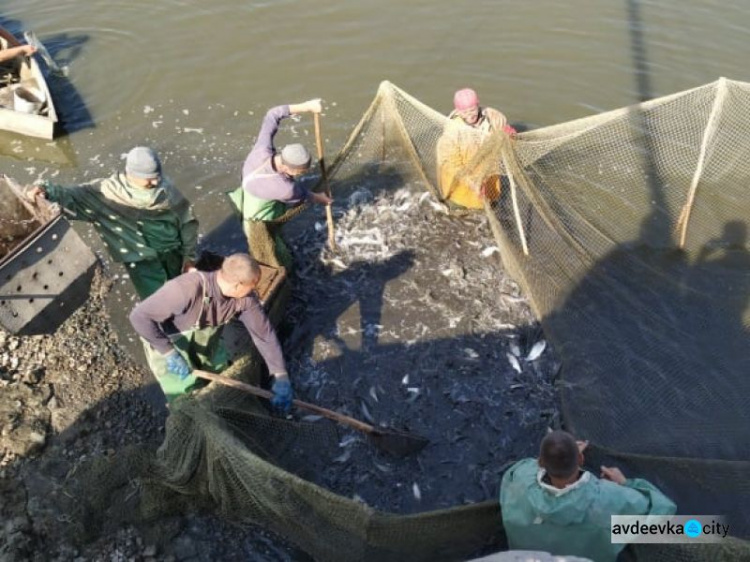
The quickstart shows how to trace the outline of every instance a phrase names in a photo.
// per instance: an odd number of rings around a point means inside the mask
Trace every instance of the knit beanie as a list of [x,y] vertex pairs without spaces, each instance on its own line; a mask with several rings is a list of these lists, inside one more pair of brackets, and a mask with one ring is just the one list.
[[282,162],[289,167],[298,170],[303,170],[309,168],[311,161],[311,156],[308,150],[301,144],[291,144],[284,147],[281,153]]
[[161,174],[161,166],[159,158],[151,148],[140,146],[132,149],[127,156],[125,169],[127,175],[140,179],[157,179]]

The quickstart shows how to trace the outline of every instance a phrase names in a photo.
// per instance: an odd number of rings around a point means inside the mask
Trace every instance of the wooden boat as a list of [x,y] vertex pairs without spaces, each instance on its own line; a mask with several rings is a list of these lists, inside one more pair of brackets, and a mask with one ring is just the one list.
[[[51,95],[38,63],[34,57],[18,57],[10,61],[0,64],[0,129],[29,136],[47,139],[53,139],[58,118]],[[11,33],[0,26],[0,42],[3,48],[22,45]],[[39,107],[33,107],[30,112],[21,111],[21,105],[24,104],[23,110],[29,111],[29,107],[34,105],[28,97],[29,93],[38,97],[37,101],[42,103]]]

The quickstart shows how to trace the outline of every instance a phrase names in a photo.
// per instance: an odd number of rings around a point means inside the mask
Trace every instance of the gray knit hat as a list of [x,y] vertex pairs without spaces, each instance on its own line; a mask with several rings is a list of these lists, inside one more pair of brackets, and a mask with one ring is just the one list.
[[125,169],[127,175],[140,179],[157,179],[161,174],[161,164],[159,158],[151,148],[140,146],[132,149],[127,156]]
[[301,144],[291,144],[284,147],[281,153],[282,162],[289,167],[298,170],[303,170],[310,167],[311,160],[311,156],[308,150]]

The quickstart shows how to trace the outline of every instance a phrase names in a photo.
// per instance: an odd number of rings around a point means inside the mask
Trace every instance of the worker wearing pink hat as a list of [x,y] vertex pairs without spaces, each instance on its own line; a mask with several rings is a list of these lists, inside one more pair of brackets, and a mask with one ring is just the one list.
[[504,114],[497,110],[492,108],[481,108],[477,92],[470,88],[464,88],[455,92],[454,97],[454,110],[449,116],[450,119],[460,118],[468,125],[490,133],[502,129],[509,135],[513,135],[517,132],[513,127],[509,125],[507,119]]
[[494,174],[488,177],[472,178],[472,171],[469,167],[480,146],[492,133],[503,130],[507,135],[515,136],[516,130],[508,124],[507,118],[500,111],[486,107],[481,107],[477,93],[473,89],[464,88],[454,92],[454,109],[448,116],[450,121],[437,143],[437,157],[439,185],[444,199],[462,207],[471,208],[482,208],[485,200],[493,201],[499,198],[501,186],[498,176]]

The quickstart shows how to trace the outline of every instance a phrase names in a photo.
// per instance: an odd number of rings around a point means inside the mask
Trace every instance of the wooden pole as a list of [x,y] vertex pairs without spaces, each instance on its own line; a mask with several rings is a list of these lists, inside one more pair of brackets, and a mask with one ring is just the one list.
[[[381,432],[378,428],[356,419],[322,407],[295,399],[292,402],[294,406],[314,413],[369,434]],[[195,376],[227,386],[232,387],[269,400],[273,397],[273,393],[259,387],[221,375],[194,369],[192,372]]]
[[726,79],[722,77],[718,82],[716,95],[703,136],[696,169],[693,176],[687,199],[680,213],[677,226],[680,230],[679,248],[684,249],[686,243],[687,231],[690,218],[696,195],[698,185],[702,175],[706,161],[709,145],[715,138],[725,99],[728,93]]
[[[321,173],[323,180],[326,194],[330,199],[331,195],[331,191],[325,164],[319,113],[314,113],[314,120],[316,141],[318,157],[320,163]],[[328,241],[331,250],[336,250],[335,236],[333,218],[331,205],[329,203],[326,207],[326,214],[328,230]]]
[[529,253],[524,230],[521,217],[517,199],[515,180],[507,162],[505,155],[503,155],[502,158],[506,173],[510,184],[512,202],[518,231],[524,254],[528,257]]

